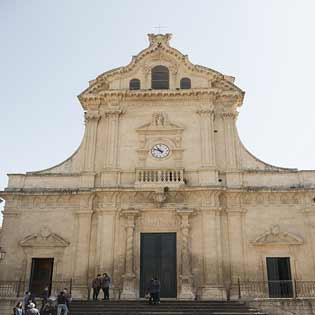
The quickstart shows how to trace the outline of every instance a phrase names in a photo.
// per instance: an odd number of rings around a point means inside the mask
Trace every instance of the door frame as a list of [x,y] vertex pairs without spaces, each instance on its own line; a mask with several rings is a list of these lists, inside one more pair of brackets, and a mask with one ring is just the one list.
[[158,231],[147,231],[143,232],[140,232],[139,235],[140,244],[139,245],[139,278],[138,276],[139,282],[138,280],[139,286],[138,290],[139,298],[141,295],[141,278],[142,274],[141,270],[142,264],[142,246],[141,241],[142,237],[140,236],[143,234],[155,234],[159,235],[164,234],[173,234],[175,237],[175,274],[175,297],[171,297],[173,298],[177,298],[178,290],[178,272],[177,274],[178,268],[178,233],[173,231],[164,232]]

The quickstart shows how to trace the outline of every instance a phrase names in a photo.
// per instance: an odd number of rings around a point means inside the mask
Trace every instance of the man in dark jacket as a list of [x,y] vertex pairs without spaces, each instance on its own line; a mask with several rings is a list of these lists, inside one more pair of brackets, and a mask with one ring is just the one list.
[[149,304],[152,304],[154,299],[154,292],[153,294],[154,288],[153,286],[154,282],[154,278],[152,277],[148,283],[146,289],[145,295],[149,295]]
[[152,284],[153,288],[152,287],[153,295],[153,304],[160,304],[160,281],[155,277]]
[[92,282],[93,294],[93,300],[97,300],[98,299],[98,295],[101,287],[101,276],[99,273],[95,279],[94,278]]
[[68,311],[67,303],[67,299],[65,295],[64,291],[61,291],[59,295],[57,297],[57,315],[61,315],[62,311],[64,315],[67,315],[69,310]]

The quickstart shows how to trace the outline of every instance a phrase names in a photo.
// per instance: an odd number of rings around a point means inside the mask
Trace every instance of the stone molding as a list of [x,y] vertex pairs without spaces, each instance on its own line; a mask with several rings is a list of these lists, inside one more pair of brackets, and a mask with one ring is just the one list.
[[[45,192],[41,193],[33,191],[23,193],[19,192],[5,192],[2,196],[6,201],[4,215],[17,215],[25,211],[37,209],[42,211],[56,209],[67,209],[77,211],[80,209],[91,208],[91,196],[95,195],[93,202],[93,208],[97,209],[102,208],[114,208],[122,204],[126,207],[153,203],[155,190],[150,188],[145,190],[135,190],[105,191],[107,190],[80,192],[74,191],[55,193],[57,192]],[[243,191],[233,192],[220,189],[215,190],[207,189],[179,189],[170,190],[166,195],[165,204],[188,204],[200,208],[216,207],[236,209],[237,208],[246,209],[252,206],[267,206],[271,205],[284,206],[302,206],[301,211],[306,214],[314,212],[314,193],[302,191],[297,192],[285,191],[278,192],[274,191],[257,192]]]

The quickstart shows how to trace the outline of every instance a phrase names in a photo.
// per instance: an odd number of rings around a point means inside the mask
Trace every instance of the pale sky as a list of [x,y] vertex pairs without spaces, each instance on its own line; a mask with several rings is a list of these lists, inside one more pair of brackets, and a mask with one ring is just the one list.
[[83,134],[83,112],[76,96],[88,86],[88,81],[105,71],[130,63],[131,57],[148,45],[146,33],[156,32],[155,25],[166,26],[161,31],[174,34],[171,45],[188,55],[192,62],[212,68],[222,73],[236,77],[235,83],[246,92],[237,125],[242,142],[258,158],[273,165],[303,169],[315,169],[315,102],[313,98],[315,63],[314,19],[315,1],[294,0],[253,0],[249,1],[225,0],[164,1],[138,0],[93,1],[63,0],[28,1],[0,0],[0,90],[1,94],[0,147],[0,191],[7,186],[7,173],[23,173],[46,168],[65,160],[80,144]]

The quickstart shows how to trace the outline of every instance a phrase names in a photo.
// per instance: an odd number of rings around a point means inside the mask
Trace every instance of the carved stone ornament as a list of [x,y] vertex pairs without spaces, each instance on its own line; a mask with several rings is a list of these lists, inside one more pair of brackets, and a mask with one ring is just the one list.
[[282,232],[279,225],[272,225],[269,230],[257,237],[252,243],[252,244],[256,246],[273,245],[300,245],[304,243],[304,242],[303,238],[292,233],[288,232]]
[[167,197],[166,194],[163,189],[162,190],[158,190],[154,192],[151,196],[153,202],[159,207],[161,207],[162,203],[166,200]]
[[148,34],[148,38],[149,40],[150,46],[155,45],[160,46],[158,45],[164,44],[168,46],[169,46],[169,42],[172,36],[172,34],[168,33],[164,34]]
[[136,130],[141,133],[145,133],[150,130],[152,131],[157,130],[161,131],[163,130],[175,132],[182,132],[184,128],[180,126],[170,122],[166,113],[164,112],[156,112],[152,114],[152,118],[150,123],[145,124],[138,128]]
[[70,242],[69,242],[60,236],[56,234],[51,232],[48,227],[43,227],[40,231],[39,233],[35,233],[27,236],[22,240],[19,242],[20,246],[25,247],[46,247],[44,248],[51,247],[66,247],[70,245]]

